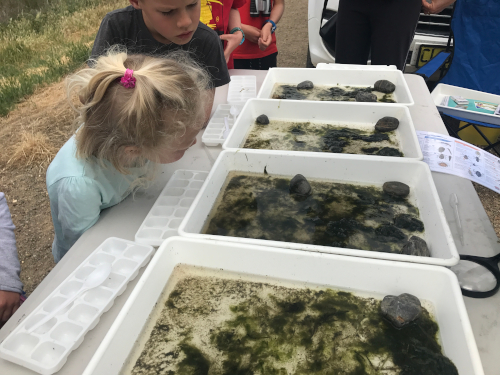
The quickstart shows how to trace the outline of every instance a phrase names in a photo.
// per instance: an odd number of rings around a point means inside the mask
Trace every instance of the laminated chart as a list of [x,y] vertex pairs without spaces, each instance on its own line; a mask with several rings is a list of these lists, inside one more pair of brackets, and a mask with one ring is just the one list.
[[417,131],[417,135],[424,158],[423,161],[427,163],[432,171],[442,172],[459,176],[478,183],[497,192],[500,192],[500,159],[476,146],[459,139],[432,132]]

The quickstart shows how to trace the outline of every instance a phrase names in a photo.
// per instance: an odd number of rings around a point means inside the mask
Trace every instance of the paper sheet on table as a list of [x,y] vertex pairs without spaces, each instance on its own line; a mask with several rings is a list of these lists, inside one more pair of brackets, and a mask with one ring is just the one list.
[[417,135],[424,158],[424,162],[428,164],[431,170],[434,171],[456,175],[478,183],[492,190],[500,193],[500,159],[476,146],[459,139],[432,132],[417,131]]

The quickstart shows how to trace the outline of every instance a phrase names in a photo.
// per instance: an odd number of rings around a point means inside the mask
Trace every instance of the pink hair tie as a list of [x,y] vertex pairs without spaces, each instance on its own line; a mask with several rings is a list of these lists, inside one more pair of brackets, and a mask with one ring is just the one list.
[[136,79],[137,78],[133,77],[133,70],[131,69],[126,69],[126,71],[123,77],[121,78],[120,83],[126,88],[135,88]]

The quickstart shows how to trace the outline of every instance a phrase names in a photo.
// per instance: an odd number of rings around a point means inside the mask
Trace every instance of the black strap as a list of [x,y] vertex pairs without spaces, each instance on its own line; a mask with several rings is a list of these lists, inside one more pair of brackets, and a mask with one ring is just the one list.
[[324,0],[324,5],[322,13],[322,19],[323,19],[325,11],[326,10],[327,4],[329,0]]

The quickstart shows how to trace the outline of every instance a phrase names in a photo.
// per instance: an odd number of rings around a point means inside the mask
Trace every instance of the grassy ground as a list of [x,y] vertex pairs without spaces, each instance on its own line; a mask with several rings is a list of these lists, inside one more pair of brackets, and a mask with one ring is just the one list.
[[[32,94],[37,87],[57,81],[64,75],[74,70],[87,59],[98,27],[104,15],[111,10],[125,6],[128,2],[124,0],[54,0],[50,2],[33,1],[23,1],[32,6],[41,3],[45,3],[39,12],[32,8],[30,12],[26,12],[14,19],[0,25],[0,85],[0,116],[5,116],[21,98]],[[4,13],[7,4],[3,4]]]

